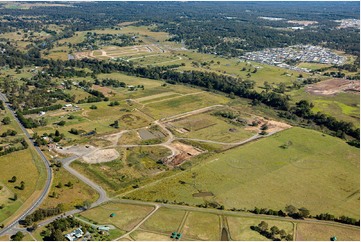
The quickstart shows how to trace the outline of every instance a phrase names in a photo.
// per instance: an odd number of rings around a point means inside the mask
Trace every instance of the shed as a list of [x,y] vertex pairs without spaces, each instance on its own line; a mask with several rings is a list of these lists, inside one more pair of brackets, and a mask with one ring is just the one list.
[[100,226],[99,225],[98,230],[103,231],[107,231],[107,233],[110,229],[110,227],[106,226]]
[[114,213],[110,214],[110,217],[115,217],[116,215],[117,214]]
[[332,241],[337,241],[337,237],[335,236],[333,236],[329,239]]

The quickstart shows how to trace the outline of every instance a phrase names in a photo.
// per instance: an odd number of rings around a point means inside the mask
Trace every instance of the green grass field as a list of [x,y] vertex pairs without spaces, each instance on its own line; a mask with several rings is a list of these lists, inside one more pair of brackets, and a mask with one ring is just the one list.
[[151,103],[145,106],[145,107],[142,111],[155,118],[156,119],[163,118],[190,111],[218,104],[225,104],[230,100],[222,95],[213,94],[215,93],[202,92],[197,94],[185,96],[177,97],[158,102]]
[[[0,163],[1,167],[0,172],[0,183],[4,188],[0,192],[0,202],[6,206],[0,210],[0,223],[2,223],[8,218],[31,204],[35,198],[39,195],[46,178],[45,166],[44,165],[35,151],[30,147],[24,150],[14,152],[0,157]],[[20,128],[7,110],[5,111],[1,111],[0,116],[1,121],[5,117],[10,117],[11,123],[7,125],[0,124],[0,133],[2,133],[9,129],[14,130],[18,133],[14,138],[20,138],[25,137]],[[14,187],[20,186],[21,181],[25,181],[25,190],[20,190]],[[13,138],[5,137],[7,138],[1,138],[1,141],[4,145]],[[7,182],[13,177],[11,176],[16,176],[17,179],[15,183],[11,183]],[[12,201],[8,198],[12,198],[16,193],[18,197],[17,201]]]
[[[56,169],[54,172],[54,177],[51,188],[49,194],[50,196],[54,192],[56,193],[56,197],[52,197],[48,196],[44,201],[41,206],[43,208],[51,208],[56,206],[61,203],[64,205],[64,210],[70,210],[74,209],[78,205],[82,205],[85,200],[93,202],[98,198],[97,192],[78,179],[62,168],[57,171]],[[74,186],[70,188],[64,185],[70,181]],[[63,187],[57,187],[61,183]]]
[[[350,146],[338,139],[315,131],[299,128],[292,128],[267,138],[211,156],[204,160],[202,164],[171,179],[165,179],[159,184],[135,191],[127,196],[139,199],[153,201],[157,199],[162,199],[182,201],[195,205],[204,203],[204,200],[214,201],[222,204],[227,208],[242,208],[251,209],[255,206],[276,209],[284,209],[286,204],[291,204],[299,208],[304,207],[308,208],[313,215],[327,212],[337,216],[344,215],[359,218],[359,158],[360,158],[358,149]],[[212,192],[215,197],[205,198],[193,198],[192,194],[200,191]],[[293,143],[287,150],[279,147],[289,141]],[[187,184],[180,184],[179,180],[185,181]]]
[[[145,206],[131,205],[116,203],[108,203],[103,205],[86,211],[81,213],[81,215],[87,218],[97,222],[103,225],[111,224],[118,228],[122,230],[129,231],[141,221],[145,216],[151,212],[153,208],[150,206]],[[111,213],[115,213],[115,217],[110,217]]]
[[294,102],[296,102],[303,99],[312,102],[314,105],[313,111],[316,112],[320,111],[321,112],[332,116],[336,118],[337,120],[341,120],[353,123],[356,127],[360,127],[360,96],[356,94],[346,93],[340,93],[336,95],[324,96],[320,96],[314,95],[307,93],[302,89],[301,90],[293,91],[290,93]]

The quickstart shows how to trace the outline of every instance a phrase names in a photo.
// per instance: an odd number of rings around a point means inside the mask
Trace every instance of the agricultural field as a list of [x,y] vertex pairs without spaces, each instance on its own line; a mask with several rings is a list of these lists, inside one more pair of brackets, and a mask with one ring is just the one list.
[[[165,199],[172,201],[184,202],[194,205],[208,203],[216,203],[221,204],[228,208],[241,208],[252,209],[256,206],[282,210],[286,204],[291,204],[297,207],[305,207],[310,210],[312,215],[329,212],[337,216],[345,215],[359,218],[358,202],[359,192],[359,153],[357,149],[348,145],[336,138],[315,131],[299,128],[291,128],[270,137],[253,142],[206,158],[202,164],[169,179],[163,179],[162,183],[139,189],[127,195],[127,197],[151,201],[158,199]],[[206,192],[211,194],[203,197],[194,197],[194,193]],[[278,183],[278,177],[283,177],[284,182]],[[321,195],[323,198],[322,203],[318,203]],[[215,179],[222,182],[214,183]],[[313,186],[314,182],[320,186]],[[307,137],[308,143],[304,142]],[[258,199],[262,195],[262,200]]]

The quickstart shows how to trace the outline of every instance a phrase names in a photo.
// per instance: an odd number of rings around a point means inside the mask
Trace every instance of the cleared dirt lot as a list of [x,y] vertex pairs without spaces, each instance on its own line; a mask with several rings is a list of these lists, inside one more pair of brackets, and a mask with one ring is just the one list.
[[334,95],[341,92],[346,92],[359,93],[360,91],[360,81],[358,80],[335,79],[334,79],[330,79],[330,80],[323,81],[315,84],[310,85],[305,88],[305,90],[311,94],[318,95]]
[[98,150],[91,153],[83,157],[84,162],[89,163],[97,163],[108,162],[116,159],[121,155],[114,149],[104,149],[102,150]]
[[64,147],[60,148],[56,147],[54,150],[59,153],[62,154],[66,155],[71,154],[79,156],[83,156],[92,152],[96,150],[96,147],[89,145],[76,145],[74,146]]

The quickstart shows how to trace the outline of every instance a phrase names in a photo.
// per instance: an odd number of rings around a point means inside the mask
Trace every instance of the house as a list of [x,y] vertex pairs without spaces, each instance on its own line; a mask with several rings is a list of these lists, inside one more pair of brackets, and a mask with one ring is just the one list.
[[77,229],[70,233],[65,235],[65,239],[66,237],[69,241],[73,241],[76,240],[80,238],[84,235],[84,233],[81,228],[77,228]]

